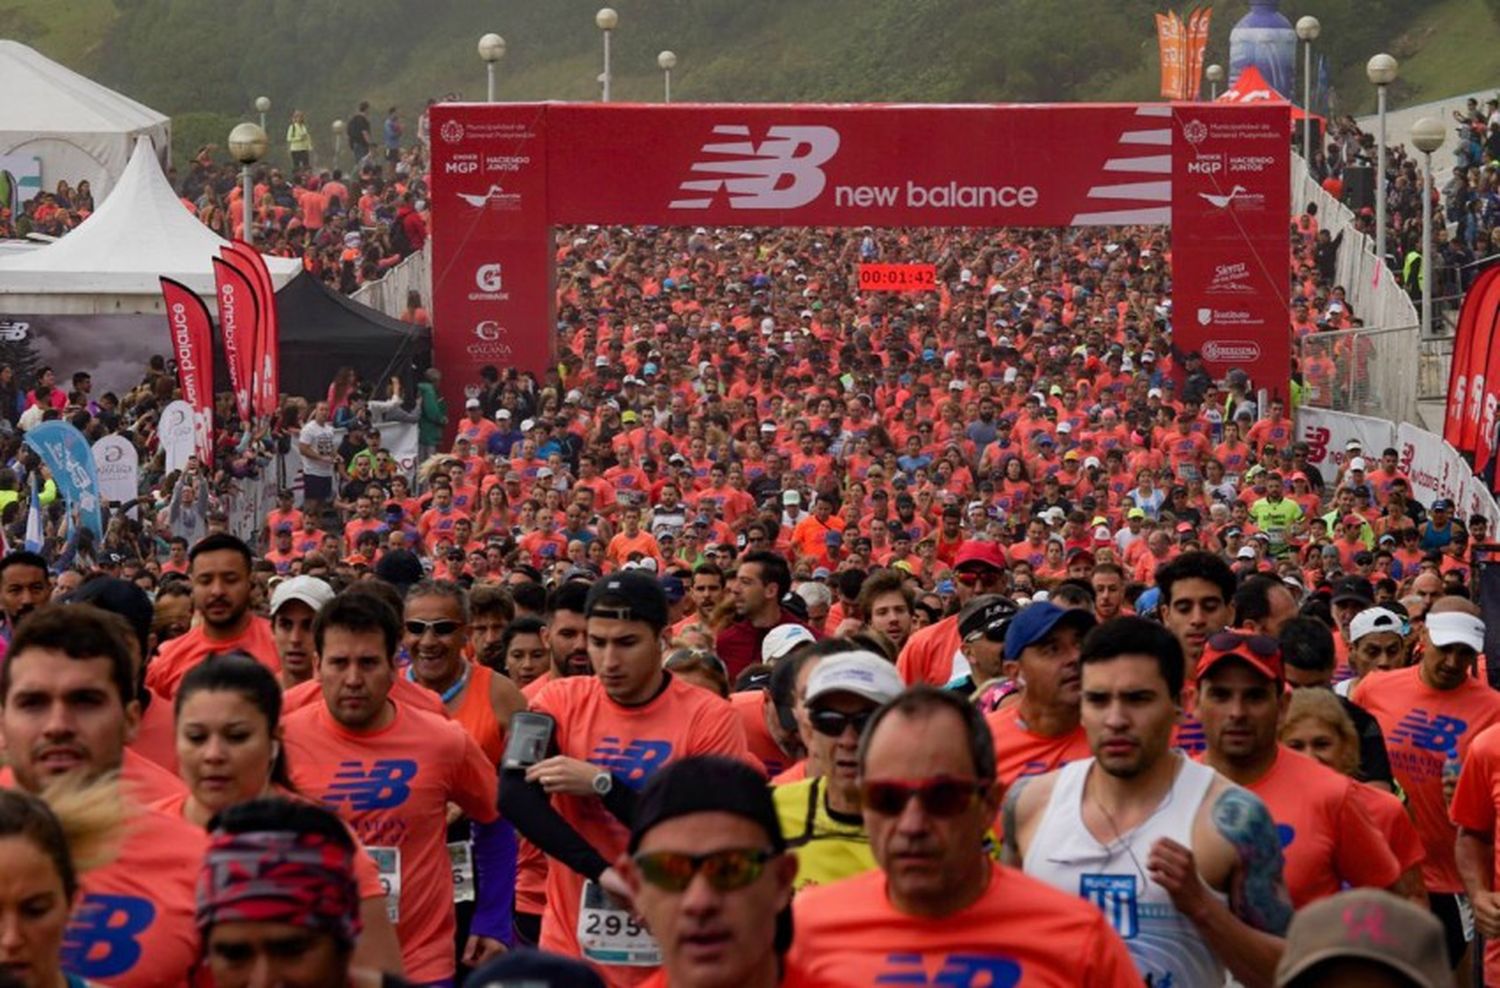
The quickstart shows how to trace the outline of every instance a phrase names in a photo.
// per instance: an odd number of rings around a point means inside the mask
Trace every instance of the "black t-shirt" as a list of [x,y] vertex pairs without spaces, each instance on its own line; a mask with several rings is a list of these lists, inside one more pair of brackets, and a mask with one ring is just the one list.
[[1339,696],[1344,708],[1351,718],[1359,738],[1360,750],[1360,761],[1356,777],[1365,782],[1382,782],[1394,789],[1395,783],[1382,731],[1378,720],[1370,713],[1346,697]]
[[362,113],[355,113],[348,122],[346,130],[351,146],[369,145],[370,125],[368,118]]

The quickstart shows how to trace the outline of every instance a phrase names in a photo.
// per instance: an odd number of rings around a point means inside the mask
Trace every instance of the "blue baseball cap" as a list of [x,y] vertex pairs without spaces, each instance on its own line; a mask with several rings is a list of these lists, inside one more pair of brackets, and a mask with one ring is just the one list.
[[1073,627],[1081,634],[1095,626],[1096,620],[1090,612],[1078,609],[1065,609],[1048,601],[1024,607],[1011,621],[1005,637],[1005,659],[1015,661],[1025,649],[1046,637],[1060,624],[1067,624]]
[[669,603],[674,603],[682,600],[686,593],[686,589],[682,580],[678,577],[669,575],[659,578],[659,584]]

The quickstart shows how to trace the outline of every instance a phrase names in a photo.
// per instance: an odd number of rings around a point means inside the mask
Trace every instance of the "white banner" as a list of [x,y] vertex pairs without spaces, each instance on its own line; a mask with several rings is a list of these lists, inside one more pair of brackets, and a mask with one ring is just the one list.
[[159,439],[165,454],[165,468],[168,473],[185,467],[189,458],[195,451],[194,410],[187,401],[178,400],[170,403],[163,409],[158,425]]
[[1360,439],[1366,459],[1378,460],[1383,450],[1396,445],[1396,428],[1387,420],[1317,408],[1303,407],[1297,410],[1297,439],[1309,443],[1308,462],[1319,468],[1326,483],[1332,483],[1346,458],[1345,446],[1349,439]]
[[137,451],[132,443],[120,435],[106,435],[92,446],[92,454],[96,467],[101,497],[107,501],[124,503],[135,499],[139,491],[139,459]]
[[1494,524],[1500,517],[1494,498],[1479,478],[1475,477],[1462,455],[1438,435],[1403,422],[1397,430],[1397,445],[1401,468],[1411,479],[1414,498],[1427,507],[1434,499],[1443,498],[1454,501],[1457,516],[1464,520],[1474,514],[1484,515]]

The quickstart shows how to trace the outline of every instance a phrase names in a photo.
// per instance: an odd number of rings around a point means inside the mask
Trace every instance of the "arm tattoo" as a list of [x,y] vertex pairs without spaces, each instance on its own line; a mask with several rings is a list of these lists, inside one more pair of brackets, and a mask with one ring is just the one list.
[[1018,842],[1018,823],[1017,814],[1020,795],[1029,779],[1018,779],[1006,793],[1003,801],[1001,822],[1003,830],[1002,862],[1016,868],[1022,868],[1022,859]]
[[1236,850],[1241,865],[1231,884],[1229,907],[1235,915],[1257,929],[1280,936],[1284,935],[1293,913],[1283,874],[1283,857],[1279,835],[1267,808],[1259,798],[1239,787],[1230,787],[1219,796],[1212,809],[1212,820],[1217,830]]

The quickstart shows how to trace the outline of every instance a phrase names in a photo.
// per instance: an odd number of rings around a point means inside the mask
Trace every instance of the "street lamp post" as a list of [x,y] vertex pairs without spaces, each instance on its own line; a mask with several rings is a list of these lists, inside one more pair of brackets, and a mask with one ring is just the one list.
[[1386,206],[1385,183],[1386,157],[1386,89],[1397,78],[1399,67],[1396,58],[1384,52],[1372,57],[1367,64],[1367,77],[1377,88],[1378,117],[1376,185],[1375,191],[1376,205],[1376,251],[1380,265],[1386,265]]
[[259,96],[254,100],[254,105],[259,114],[261,131],[265,131],[267,123],[267,115],[271,107],[271,100],[265,96]]
[[1312,163],[1311,154],[1312,126],[1312,43],[1320,34],[1321,25],[1317,18],[1309,15],[1299,19],[1295,26],[1296,34],[1304,43],[1304,157],[1310,170]]
[[244,122],[235,126],[229,134],[227,144],[231,155],[242,164],[243,238],[249,244],[254,244],[253,219],[253,185],[251,166],[262,158],[267,150],[268,142],[265,130],[251,122]]
[[343,135],[346,129],[345,121],[341,119],[335,119],[331,125],[334,138],[333,167],[337,169],[341,148],[341,144]]
[[664,102],[671,103],[671,74],[677,63],[677,57],[675,53],[669,50],[665,50],[659,53],[657,61],[664,74]]
[[487,78],[487,102],[494,102],[496,98],[496,64],[504,55],[506,51],[506,43],[501,35],[491,32],[483,35],[478,41],[478,54],[486,64]]
[[602,7],[596,14],[595,21],[597,27],[603,32],[603,45],[602,102],[609,102],[611,98],[611,84],[612,80],[610,50],[611,34],[618,24],[618,13],[611,7]]
[[1431,336],[1433,332],[1432,313],[1432,271],[1434,256],[1432,206],[1432,153],[1440,148],[1444,142],[1446,128],[1441,120],[1431,117],[1424,117],[1413,123],[1410,135],[1413,143],[1424,155],[1422,198],[1422,257],[1421,261],[1422,299],[1422,335]]
[[1223,80],[1225,75],[1224,68],[1220,65],[1216,63],[1208,65],[1205,71],[1206,77],[1210,84],[1210,101],[1216,100],[1218,95],[1218,86]]

